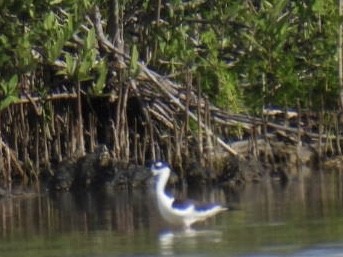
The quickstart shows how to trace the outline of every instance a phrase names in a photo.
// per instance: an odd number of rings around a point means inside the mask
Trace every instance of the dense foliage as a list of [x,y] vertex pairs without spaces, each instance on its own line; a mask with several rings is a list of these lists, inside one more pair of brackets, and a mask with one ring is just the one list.
[[[337,46],[339,22],[338,3],[332,0],[246,0],[242,1],[230,0],[207,1],[203,0],[184,1],[178,0],[163,1],[135,0],[122,0],[118,2],[111,0],[10,0],[0,2],[0,45],[1,109],[5,108],[23,92],[40,95],[56,91],[61,82],[69,90],[81,82],[90,94],[100,94],[106,85],[107,65],[114,60],[99,50],[94,29],[89,22],[89,18],[95,5],[100,7],[106,31],[112,41],[116,33],[122,33],[126,51],[159,72],[176,80],[194,87],[201,86],[202,91],[209,96],[212,102],[224,108],[236,111],[248,109],[258,111],[264,106],[283,106],[294,107],[299,99],[303,107],[320,108],[323,102],[326,108],[336,108],[339,90]],[[119,3],[118,17],[120,26],[113,32],[111,12],[115,3]]]

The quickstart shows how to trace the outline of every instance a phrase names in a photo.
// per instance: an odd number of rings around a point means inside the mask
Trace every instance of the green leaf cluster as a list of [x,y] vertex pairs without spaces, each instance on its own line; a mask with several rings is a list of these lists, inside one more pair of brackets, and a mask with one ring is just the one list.
[[[148,1],[123,0],[118,2],[120,6],[120,22],[123,26],[125,47],[132,57],[128,74],[134,78],[139,72],[137,63],[141,60],[160,73],[170,76],[183,83],[191,71],[194,85],[200,84],[202,92],[206,93],[212,102],[228,110],[236,111],[247,110],[260,111],[263,106],[283,106],[294,107],[299,99],[302,105],[319,109],[323,101],[326,108],[335,108],[339,94],[337,45],[338,41],[338,29],[341,22],[338,12],[338,2],[331,0],[260,0],[256,1],[224,0],[204,1],[200,0],[188,1],[161,1],[161,6],[157,6],[159,1]],[[54,70],[53,80],[62,77],[71,81],[70,85],[85,81],[92,86],[88,92],[99,95],[105,87],[107,74],[107,55],[99,51],[95,33],[86,18],[95,4],[101,8],[105,32],[112,25],[107,23],[109,19],[108,7],[113,0],[10,0],[0,2],[0,76],[3,81],[10,81],[15,74],[20,79],[22,74],[33,74],[38,71]],[[51,80],[44,81],[46,76],[42,76],[40,88],[50,92]],[[64,62],[64,68],[56,71],[55,62]],[[37,86],[33,85],[33,90],[40,90]]]
[[17,75],[13,75],[8,81],[2,80],[0,82],[0,92],[1,96],[0,105],[0,111],[1,111],[6,108],[13,103],[14,103],[19,100],[18,96],[17,95],[17,89],[18,79]]
[[[105,85],[107,70],[105,58],[100,56],[98,50],[95,32],[92,28],[85,32],[81,27],[85,22],[85,17],[91,10],[94,4],[98,4],[103,1],[89,0],[57,0],[53,1],[43,0],[30,0],[26,1],[14,0],[0,2],[0,76],[3,80],[2,85],[7,85],[6,81],[13,81],[12,77],[22,78],[22,74],[30,75],[43,70],[56,70],[55,65],[56,61],[65,62],[65,68],[54,73],[52,80],[59,81],[58,76],[63,75],[68,79],[72,81],[80,81],[93,80],[93,85],[94,93],[101,93]],[[51,86],[51,79],[44,81],[45,78],[51,78],[51,76],[42,75],[36,78],[40,81],[40,85],[31,85],[31,92],[40,91],[49,92]],[[73,39],[74,35],[82,41],[82,47],[78,46]],[[2,89],[4,95],[6,90]],[[5,106],[9,105],[5,102]]]
[[[285,0],[233,1],[217,0],[211,2],[207,1],[196,1],[186,6],[184,1],[171,1],[170,5],[165,5],[166,11],[161,13],[162,23],[158,26],[151,25],[150,30],[158,46],[153,54],[152,65],[168,74],[180,74],[176,77],[182,81],[186,70],[191,69],[194,73],[195,77],[201,81],[202,88],[210,97],[213,102],[222,107],[237,111],[247,107],[252,110],[260,111],[263,106],[283,106],[294,107],[299,99],[302,105],[319,108],[323,98],[326,108],[335,108],[339,90],[338,81],[337,43],[340,20],[338,13],[338,2],[331,0],[299,1]],[[151,12],[156,9],[150,7]]]
[[[95,32],[93,28],[88,31],[83,46],[78,52],[74,53],[65,52],[64,55],[66,66],[64,69],[58,72],[59,75],[65,75],[71,80],[75,82],[80,82],[92,80],[94,79],[92,90],[92,93],[99,94],[101,93],[105,85],[106,80],[107,70],[106,61],[100,58],[98,51],[96,47],[97,43]],[[97,77],[97,79],[93,78]]]

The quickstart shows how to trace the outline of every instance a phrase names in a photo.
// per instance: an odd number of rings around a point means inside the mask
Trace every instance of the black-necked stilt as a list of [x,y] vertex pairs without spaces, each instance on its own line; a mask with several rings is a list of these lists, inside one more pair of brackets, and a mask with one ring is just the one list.
[[171,171],[169,165],[164,162],[155,162],[151,167],[152,174],[157,177],[157,181],[156,188],[158,207],[161,214],[164,219],[169,222],[176,225],[182,225],[185,229],[189,229],[192,224],[199,221],[203,221],[208,218],[213,216],[220,212],[227,210],[227,208],[221,206],[216,204],[210,204],[198,206],[193,203],[189,201],[182,204],[173,197],[166,194],[165,189]]

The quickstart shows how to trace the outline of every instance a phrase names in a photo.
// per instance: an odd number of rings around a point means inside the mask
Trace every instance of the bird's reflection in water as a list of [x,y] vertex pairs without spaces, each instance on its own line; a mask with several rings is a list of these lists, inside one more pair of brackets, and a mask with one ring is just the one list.
[[186,229],[188,230],[176,231],[170,231],[162,232],[159,236],[160,255],[165,256],[174,256],[177,252],[178,246],[189,248],[194,250],[202,244],[207,244],[220,243],[222,240],[222,232],[218,230],[204,230]]

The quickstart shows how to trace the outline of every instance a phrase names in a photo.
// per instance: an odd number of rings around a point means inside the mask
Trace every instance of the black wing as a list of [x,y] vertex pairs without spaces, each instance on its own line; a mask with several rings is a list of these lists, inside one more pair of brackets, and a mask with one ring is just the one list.
[[210,203],[206,203],[208,204],[201,204],[195,205],[195,210],[200,212],[202,211],[206,211],[218,206],[218,204]]
[[194,205],[194,202],[189,200],[187,200],[175,199],[172,204],[172,208],[182,210],[184,210]]

